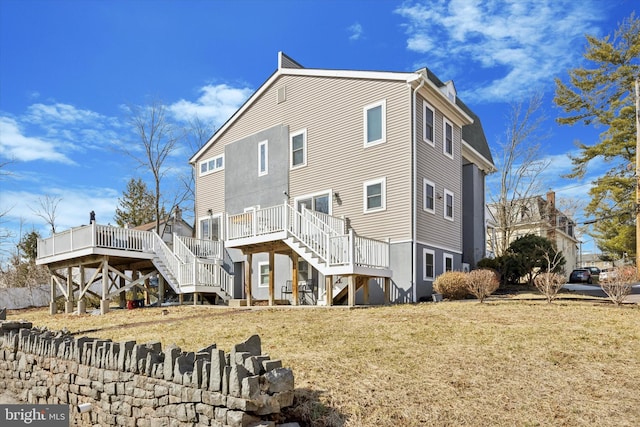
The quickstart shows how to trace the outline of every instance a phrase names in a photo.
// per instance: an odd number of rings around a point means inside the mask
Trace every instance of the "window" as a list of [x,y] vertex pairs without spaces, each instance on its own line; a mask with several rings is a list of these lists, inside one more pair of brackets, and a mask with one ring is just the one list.
[[268,141],[263,141],[258,144],[258,176],[268,175]]
[[452,221],[454,220],[454,197],[453,193],[445,189],[444,192],[445,205],[444,208],[444,218],[448,219]]
[[258,286],[261,287],[268,287],[269,285],[269,263],[267,262],[260,262],[259,265],[259,281]]
[[445,272],[452,271],[453,269],[453,257],[451,254],[445,253],[443,255],[443,264],[444,270]]
[[220,170],[224,169],[224,155],[220,155],[200,162],[200,176],[206,175]]
[[443,125],[444,130],[443,135],[444,139],[443,144],[443,153],[449,157],[453,158],[453,128],[451,124],[444,118],[444,127]]
[[423,140],[431,145],[434,145],[434,119],[435,115],[434,110],[430,105],[423,101]]
[[434,183],[428,180],[424,179],[424,196],[423,209],[428,212],[435,213],[435,200],[434,202],[435,187]]
[[306,129],[293,133],[292,133],[290,137],[290,165],[292,169],[295,168],[305,166],[307,161],[306,156],[307,151],[306,146],[307,142]]
[[200,238],[204,240],[212,240],[216,241],[221,240],[221,214],[216,214],[216,215],[205,217],[200,218],[199,222],[200,226],[199,233]]
[[304,205],[306,209],[313,211],[327,214],[331,214],[330,197],[331,192],[323,192],[317,194],[306,196],[301,197],[296,199],[296,204],[298,211],[301,211],[301,207]]
[[434,262],[435,254],[433,250],[423,249],[423,280],[433,280],[434,276]]
[[364,212],[372,212],[384,210],[386,209],[386,177],[381,179],[365,182],[363,186],[364,198]]
[[386,100],[384,100],[364,107],[364,145],[368,146],[386,142]]

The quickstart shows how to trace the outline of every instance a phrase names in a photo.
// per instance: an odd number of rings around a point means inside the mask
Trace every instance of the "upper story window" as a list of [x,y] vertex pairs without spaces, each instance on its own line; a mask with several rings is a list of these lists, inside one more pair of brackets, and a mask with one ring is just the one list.
[[364,196],[364,213],[371,212],[381,211],[386,209],[386,178],[382,178],[375,180],[365,182],[363,186]]
[[443,124],[443,153],[449,157],[453,158],[453,127],[451,123],[444,119]]
[[268,175],[268,141],[263,141],[258,144],[258,176]]
[[434,262],[435,254],[433,250],[427,249],[423,249],[423,280],[433,280],[434,276]]
[[423,209],[428,212],[435,213],[435,184],[429,180],[423,179],[424,189],[424,194]]
[[431,145],[434,145],[434,125],[435,111],[430,105],[423,101],[423,140]]
[[368,105],[364,107],[364,147],[386,142],[386,100],[383,100],[376,103]]
[[220,170],[224,169],[224,156],[223,154],[200,162],[199,166],[200,166],[199,170],[200,176],[206,175]]
[[444,192],[445,205],[444,208],[444,218],[453,221],[454,219],[454,194],[448,190],[445,189]]
[[307,158],[307,132],[305,128],[303,130],[295,132],[290,135],[290,165],[291,169],[299,167],[306,166]]

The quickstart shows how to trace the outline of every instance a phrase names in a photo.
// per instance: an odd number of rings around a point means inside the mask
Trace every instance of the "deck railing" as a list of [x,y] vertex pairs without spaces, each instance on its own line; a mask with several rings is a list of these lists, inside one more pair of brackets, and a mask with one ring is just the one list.
[[342,231],[346,226],[343,219],[302,209],[301,213],[286,203],[276,206],[248,211],[240,214],[228,215],[227,222],[227,238],[232,241],[238,239],[254,238],[258,239],[271,233],[286,232],[315,253],[317,257],[329,266],[335,266],[354,265],[378,268],[389,268],[389,243],[383,241],[361,237],[351,230],[346,233]]

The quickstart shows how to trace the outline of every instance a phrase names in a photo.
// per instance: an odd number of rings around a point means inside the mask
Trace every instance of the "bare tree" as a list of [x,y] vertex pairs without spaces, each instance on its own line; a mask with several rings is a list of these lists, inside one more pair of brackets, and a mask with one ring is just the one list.
[[500,144],[500,153],[496,156],[498,169],[500,173],[500,181],[497,193],[491,195],[491,209],[497,223],[497,233],[496,256],[504,255],[508,248],[514,231],[521,218],[524,201],[540,193],[543,187],[539,179],[541,173],[549,166],[549,161],[544,159],[540,151],[540,141],[545,138],[540,129],[546,117],[538,113],[542,103],[542,93],[536,93],[526,101],[521,101],[511,105],[507,129],[505,133],[505,142]]
[[543,257],[547,265],[546,267],[546,271],[535,277],[534,284],[539,291],[546,297],[548,303],[550,303],[557,298],[557,294],[562,288],[566,282],[565,276],[555,272],[562,263],[563,261],[563,256],[560,251],[548,250],[538,247],[544,252]]
[[470,271],[467,276],[468,282],[467,284],[469,292],[476,297],[481,304],[490,295],[498,289],[499,285],[499,281],[496,272],[488,269],[479,269]]
[[38,208],[31,208],[32,212],[37,216],[41,218],[50,226],[52,234],[55,234],[56,230],[56,221],[57,209],[58,205],[62,199],[61,197],[54,196],[47,194],[43,197],[38,198]]
[[603,280],[600,285],[611,301],[617,306],[621,305],[627,296],[631,293],[633,285],[637,282],[638,278],[637,272],[634,266],[627,265],[621,266],[615,268],[607,280]]
[[[139,144],[130,149],[125,149],[125,153],[135,160],[140,167],[148,169],[153,177],[154,183],[156,231],[161,236],[161,228],[162,182],[169,170],[167,163],[169,156],[174,152],[181,137],[176,127],[169,120],[167,116],[167,108],[159,99],[154,99],[147,106],[129,106],[129,120],[139,139]],[[178,202],[181,197],[177,197],[172,203],[172,209],[168,212],[169,216]],[[141,148],[141,151],[135,148]]]

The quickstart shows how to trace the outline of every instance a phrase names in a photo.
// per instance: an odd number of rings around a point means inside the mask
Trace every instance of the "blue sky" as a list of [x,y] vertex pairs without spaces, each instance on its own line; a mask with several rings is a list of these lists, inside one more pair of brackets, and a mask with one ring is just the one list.
[[[95,210],[99,224],[112,222],[118,200],[131,177],[150,178],[120,151],[122,147],[133,147],[136,137],[126,119],[124,106],[143,104],[153,97],[163,100],[177,125],[198,116],[212,128],[220,126],[277,68],[277,52],[281,50],[306,67],[319,68],[398,71],[412,71],[427,66],[444,81],[453,79],[460,97],[481,117],[490,146],[495,150],[504,133],[509,103],[527,96],[533,89],[545,92],[545,129],[549,135],[542,150],[552,163],[542,180],[546,188],[554,188],[560,198],[586,195],[590,180],[602,172],[603,164],[594,164],[582,182],[558,178],[571,170],[567,154],[575,150],[574,140],[594,143],[603,129],[560,127],[553,122],[560,112],[552,103],[555,76],[566,80],[568,69],[581,65],[586,33],[600,37],[614,32],[620,22],[638,8],[637,0],[576,0],[320,1],[90,0],[0,0],[0,163],[12,161],[1,170],[11,174],[0,179],[0,212],[7,212],[0,227],[15,231],[36,229],[48,236],[46,225],[33,211],[45,194],[61,198],[56,215],[59,230],[87,223],[90,210]],[[170,159],[171,178],[187,171],[191,152],[185,147]],[[170,191],[175,180],[168,179],[166,188]]]

